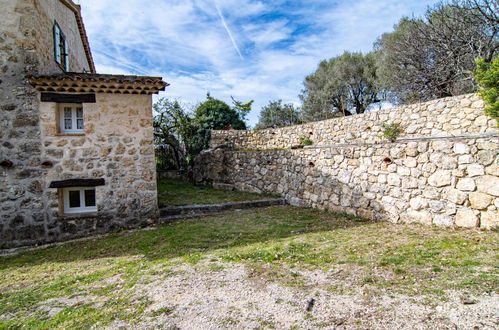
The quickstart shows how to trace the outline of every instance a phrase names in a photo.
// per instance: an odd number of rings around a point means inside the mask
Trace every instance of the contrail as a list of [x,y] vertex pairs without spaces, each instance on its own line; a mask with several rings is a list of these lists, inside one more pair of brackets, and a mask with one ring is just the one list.
[[241,59],[244,59],[237,44],[236,43],[234,38],[229,28],[226,23],[221,11],[217,3],[215,1],[215,6],[222,23],[234,47],[238,54]]

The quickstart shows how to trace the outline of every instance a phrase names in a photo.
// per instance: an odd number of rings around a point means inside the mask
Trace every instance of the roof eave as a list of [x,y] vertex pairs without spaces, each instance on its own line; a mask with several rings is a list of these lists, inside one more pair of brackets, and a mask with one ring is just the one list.
[[40,92],[71,93],[102,93],[125,94],[148,94],[146,95],[156,94],[165,89],[169,84],[163,81],[161,77],[125,75],[89,74],[81,73],[64,73],[55,75],[38,75],[26,77],[34,88]]

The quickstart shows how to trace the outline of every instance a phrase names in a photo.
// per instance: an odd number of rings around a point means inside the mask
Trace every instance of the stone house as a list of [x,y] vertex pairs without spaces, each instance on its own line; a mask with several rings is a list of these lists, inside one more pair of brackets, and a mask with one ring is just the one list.
[[0,249],[51,242],[124,228],[141,226],[155,221],[158,214],[152,119],[152,94],[164,90],[167,85],[160,77],[112,75],[96,73],[79,6],[69,0],[0,0],[0,109]]

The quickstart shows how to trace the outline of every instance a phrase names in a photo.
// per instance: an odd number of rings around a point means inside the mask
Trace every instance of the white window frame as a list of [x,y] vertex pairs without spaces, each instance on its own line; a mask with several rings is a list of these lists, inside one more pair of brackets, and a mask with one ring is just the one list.
[[[69,188],[62,188],[63,198],[63,210],[65,214],[88,213],[97,212],[97,201],[95,195],[95,206],[86,206],[85,195],[85,190],[92,190],[96,193],[96,187],[71,187]],[[80,207],[70,207],[69,200],[69,191],[78,191],[80,199]]]
[[[80,103],[59,103],[59,120],[60,132],[62,133],[79,134],[84,133],[85,122],[84,120],[83,105]],[[71,108],[71,129],[65,129],[65,108]],[[83,123],[82,129],[77,129],[77,119],[82,119]],[[77,109],[82,109],[82,118],[77,118]]]

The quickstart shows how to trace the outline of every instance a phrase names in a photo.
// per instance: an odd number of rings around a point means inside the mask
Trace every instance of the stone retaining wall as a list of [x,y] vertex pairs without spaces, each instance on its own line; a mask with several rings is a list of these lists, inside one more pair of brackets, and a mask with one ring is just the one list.
[[292,205],[303,205],[344,212],[364,217],[395,222],[415,222],[445,226],[492,228],[499,224],[499,134],[492,133],[458,138],[425,138],[387,143],[341,144],[292,150],[230,151],[218,149],[202,153],[196,160],[194,171],[197,183],[209,184],[215,182],[234,184],[237,189],[244,191],[277,193],[283,195]]
[[[219,183],[234,184],[237,189],[245,191],[277,193],[285,197],[289,203],[339,211],[370,218],[398,222],[415,222],[448,226],[492,228],[499,225],[499,131],[495,120],[484,115],[483,102],[476,94],[468,94],[364,114],[281,128],[251,131],[213,131],[211,143],[213,147],[233,142],[236,151],[213,149],[200,155],[195,161],[194,176],[196,182],[208,184]],[[382,138],[384,122],[401,124],[402,133],[394,144]],[[313,142],[313,146],[302,149],[275,150],[279,148],[286,149],[298,144],[301,136],[308,136]]]
[[364,114],[338,118],[305,124],[274,129],[239,131],[235,130],[213,131],[211,143],[212,147],[229,142],[234,142],[236,148],[255,149],[286,148],[299,143],[301,136],[309,136],[315,145],[320,145],[338,143],[350,143],[379,142],[384,141],[383,134],[383,123],[397,122],[401,124],[402,133],[400,137],[439,136],[491,132],[497,132],[495,120],[484,115],[483,108],[483,101],[475,94],[467,94],[389,109]]

